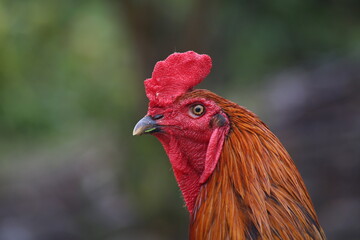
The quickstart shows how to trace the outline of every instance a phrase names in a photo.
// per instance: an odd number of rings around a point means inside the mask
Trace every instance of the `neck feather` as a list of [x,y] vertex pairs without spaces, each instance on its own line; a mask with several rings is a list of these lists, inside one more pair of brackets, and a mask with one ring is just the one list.
[[251,113],[241,108],[236,107],[235,114],[230,119],[232,123],[230,132],[226,140],[217,166],[207,183],[201,186],[194,208],[191,215],[190,239],[256,239],[260,236],[264,239],[325,239],[324,233],[319,225],[314,209],[301,177],[292,160],[279,141],[261,121]]

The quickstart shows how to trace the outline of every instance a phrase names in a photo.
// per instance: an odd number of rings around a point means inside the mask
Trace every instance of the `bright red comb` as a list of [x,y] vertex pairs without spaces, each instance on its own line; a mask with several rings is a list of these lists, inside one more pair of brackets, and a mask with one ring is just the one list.
[[212,66],[212,62],[210,56],[203,54],[201,55],[191,51],[183,53],[173,53],[163,61],[157,62],[152,73],[152,78],[146,79],[144,83],[147,97],[148,97],[152,106],[163,106],[173,102],[176,98],[185,93],[201,82],[209,73]]

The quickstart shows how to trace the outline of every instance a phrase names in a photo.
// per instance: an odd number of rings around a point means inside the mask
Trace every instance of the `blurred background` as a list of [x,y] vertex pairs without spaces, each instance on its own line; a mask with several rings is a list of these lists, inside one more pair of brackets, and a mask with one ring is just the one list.
[[210,55],[213,59],[213,71],[200,87],[209,89],[252,110],[264,120],[280,139],[293,157],[306,183],[323,227],[329,239],[360,239],[360,48],[360,1],[282,0],[267,1],[225,0],[171,0],[167,1],[123,0],[93,0],[63,1],[32,0],[24,1],[0,0],[0,240],[161,239],[187,239],[188,216],[168,160],[159,142],[152,136],[132,137],[132,130],[136,122],[146,113],[147,104],[142,81],[151,76],[153,65],[175,51],[193,50]]

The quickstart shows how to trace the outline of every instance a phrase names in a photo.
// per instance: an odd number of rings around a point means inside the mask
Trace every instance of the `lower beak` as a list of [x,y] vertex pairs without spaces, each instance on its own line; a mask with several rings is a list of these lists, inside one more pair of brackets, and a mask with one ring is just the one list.
[[133,131],[133,135],[142,135],[142,134],[158,132],[160,130],[159,125],[155,122],[157,121],[153,120],[150,116],[146,116],[140,120],[135,126]]

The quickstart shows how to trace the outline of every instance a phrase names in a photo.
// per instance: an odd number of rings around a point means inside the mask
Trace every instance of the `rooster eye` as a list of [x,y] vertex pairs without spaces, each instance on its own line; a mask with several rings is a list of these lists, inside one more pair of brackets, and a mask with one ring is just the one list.
[[205,111],[205,107],[203,105],[199,104],[191,106],[190,110],[190,114],[194,117],[198,117],[204,114]]

